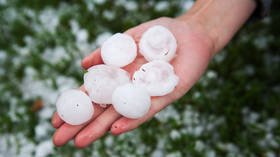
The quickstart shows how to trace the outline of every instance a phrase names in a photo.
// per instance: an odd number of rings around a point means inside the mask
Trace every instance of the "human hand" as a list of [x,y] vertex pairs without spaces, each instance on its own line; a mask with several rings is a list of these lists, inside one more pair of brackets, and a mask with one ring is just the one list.
[[[177,56],[170,62],[174,67],[175,73],[180,79],[178,84],[174,91],[167,95],[159,97],[152,97],[152,104],[150,110],[144,117],[137,119],[130,119],[123,117],[114,110],[113,106],[109,106],[108,108],[103,108],[98,105],[94,105],[95,113],[91,120],[85,124],[74,126],[64,123],[59,117],[57,113],[54,114],[52,121],[53,126],[57,129],[54,134],[53,140],[55,145],[59,146],[63,145],[73,138],[74,138],[76,147],[85,147],[98,139],[102,136],[109,130],[110,130],[112,134],[116,135],[127,132],[134,129],[154,116],[158,112],[165,108],[165,107],[185,94],[194,84],[200,77],[206,68],[214,50],[214,44],[202,25],[190,19],[182,21],[180,19],[160,18],[155,20],[142,24],[125,32],[133,37],[138,44],[142,34],[149,28],[154,25],[162,25],[168,28],[174,35],[177,40]],[[97,50],[82,60],[82,66],[86,69],[92,66],[103,63],[100,54],[100,49]],[[138,52],[137,57],[134,62],[123,68],[126,70],[132,75],[141,65],[147,62]],[[82,86],[81,90],[85,91]]]

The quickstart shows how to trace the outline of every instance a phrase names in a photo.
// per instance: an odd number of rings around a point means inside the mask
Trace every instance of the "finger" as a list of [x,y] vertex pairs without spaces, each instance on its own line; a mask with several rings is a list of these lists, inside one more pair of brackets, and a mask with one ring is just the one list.
[[127,132],[136,128],[143,123],[151,118],[158,112],[167,106],[167,105],[173,100],[168,97],[155,97],[157,98],[152,98],[152,103],[151,107],[149,111],[144,117],[137,119],[132,119],[124,117],[123,117],[114,122],[111,127],[111,133],[115,135],[118,135]]
[[53,127],[56,128],[60,127],[64,122],[59,116],[57,112],[55,112],[52,118],[52,121],[51,122]]
[[102,58],[101,57],[100,48],[99,48],[93,52],[89,55],[85,57],[82,61],[81,66],[85,69],[87,69],[92,66],[99,64],[103,64]]
[[65,123],[59,128],[55,131],[53,138],[53,143],[57,146],[61,146],[65,144],[70,140],[84,127],[91,121],[101,114],[105,109],[101,107],[98,105],[94,105],[94,114],[91,120],[88,122],[84,124],[78,125],[72,125]]
[[75,145],[80,148],[85,147],[99,138],[105,134],[109,129],[112,123],[117,120],[120,116],[114,109],[113,106],[111,106],[93,121],[85,128],[75,137]]

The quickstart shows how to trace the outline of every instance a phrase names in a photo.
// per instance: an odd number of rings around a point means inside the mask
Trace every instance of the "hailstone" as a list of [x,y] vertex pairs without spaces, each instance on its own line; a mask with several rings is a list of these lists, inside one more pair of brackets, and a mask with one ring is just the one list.
[[101,47],[101,55],[102,59],[105,64],[114,66],[121,67],[125,66],[133,62],[137,55],[137,47],[135,42],[133,38],[130,36],[126,34],[120,33],[116,33],[104,42]]
[[167,62],[158,60],[156,60],[145,64],[140,67],[140,69],[135,72],[133,76],[133,80],[132,80],[134,84],[140,85],[147,89],[148,93],[149,92],[150,96],[162,96],[167,94],[173,91],[177,84],[178,84],[179,80],[175,73],[172,65]]
[[112,95],[114,90],[119,86],[127,83],[130,82],[130,78],[129,73],[122,69],[116,67],[103,64],[99,65],[97,65],[92,67],[88,69],[88,71],[84,76],[84,84],[85,88],[89,95],[92,101],[99,104],[111,104],[112,102]]
[[112,103],[114,108],[117,112],[125,117],[135,119],[143,117],[149,110],[149,109],[151,105],[151,101],[150,97],[145,88],[142,87],[134,84],[129,83],[118,87],[114,92],[112,98]]
[[140,52],[145,58],[145,59],[149,61],[158,60],[163,60],[168,61],[172,60],[175,56],[177,47],[177,43],[175,38],[174,36],[167,28],[160,25],[157,25],[150,28],[146,31],[143,34],[140,40],[139,46]]
[[92,103],[89,97],[83,92],[79,90],[73,89],[72,89],[62,93],[58,98],[56,104],[56,106],[58,114],[62,120],[71,125],[79,125],[84,123],[90,120],[94,112],[93,104]]

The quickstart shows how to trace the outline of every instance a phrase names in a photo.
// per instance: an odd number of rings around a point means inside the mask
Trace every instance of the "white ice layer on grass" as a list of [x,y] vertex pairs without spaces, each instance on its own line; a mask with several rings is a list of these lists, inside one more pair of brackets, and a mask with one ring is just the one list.
[[104,12],[103,10],[103,17],[109,20],[112,20],[116,17],[115,16],[114,12],[113,12],[109,10],[105,10]]
[[127,1],[123,4],[126,9],[130,11],[136,10],[138,7],[137,3],[134,1]]
[[275,134],[274,132],[278,125],[278,121],[274,118],[269,118],[265,120],[267,121],[262,122],[260,118],[261,116],[259,113],[252,111],[248,108],[246,107],[242,109],[243,120],[246,125],[251,126],[258,128],[260,130],[264,131],[264,133],[263,137],[258,137],[258,139],[256,139],[256,142],[260,147],[268,149],[269,148],[279,148],[280,146],[276,139]]
[[79,30],[78,30],[76,34],[76,38],[77,42],[87,42],[88,38],[88,33],[86,29],[81,29]]
[[5,51],[4,50],[0,50],[0,65],[1,63],[1,62],[5,61],[7,57],[7,55]]
[[54,90],[46,81],[38,80],[36,79],[37,73],[37,71],[32,67],[26,67],[25,72],[25,76],[22,82],[21,83],[21,88],[20,88],[23,94],[23,98],[26,99],[33,99],[38,97],[42,99],[45,103],[46,104],[50,104],[55,102],[55,99],[58,93],[58,91]]
[[85,29],[80,27],[79,23],[75,20],[74,19],[69,22],[71,29],[72,34],[75,36],[75,44],[78,49],[80,54],[82,54],[82,56],[88,55],[88,53],[89,53],[95,48],[95,44],[90,42],[88,42],[89,32]]
[[278,155],[280,154],[276,155],[276,152],[269,151],[265,153],[265,157],[275,157],[280,156]]
[[97,4],[102,4],[106,2],[106,0],[95,0],[93,1]]
[[0,0],[0,7],[2,4],[2,6],[6,5],[7,1],[8,0]]
[[237,154],[241,151],[240,150],[237,146],[232,143],[226,143],[218,142],[217,145],[218,148],[223,151],[233,154]]
[[45,51],[43,53],[42,57],[45,61],[50,63],[53,64],[61,63],[63,60],[67,60],[71,58],[70,57],[69,55],[64,48],[65,47],[59,46],[58,46],[54,48],[49,48],[45,49]]
[[6,60],[7,56],[6,52],[2,50],[0,50],[0,76],[5,74],[5,70],[6,71],[3,66],[1,66],[5,60]]
[[2,16],[4,20],[11,23],[15,21],[15,20],[19,18],[19,15],[17,9],[13,7],[9,7],[3,12]]
[[[48,127],[41,124],[41,121],[49,120],[55,109],[51,107],[50,102],[55,101],[51,98],[57,96],[58,92],[51,84],[45,82],[45,80],[41,80],[41,75],[35,75],[33,78],[25,82],[24,85],[19,82],[20,86],[26,87],[28,86],[32,86],[35,81],[34,87],[30,88],[26,88],[22,94],[32,99],[32,100],[38,97],[43,98],[44,102],[44,107],[39,113],[38,118],[40,122],[36,125],[43,128]],[[29,157],[33,156],[38,146],[42,147],[41,143],[45,141],[35,139],[36,144],[25,136],[27,135],[18,135],[22,133],[13,133],[5,134],[6,133],[0,135],[0,157]],[[280,155],[274,152],[275,148],[270,147],[275,144],[275,139],[279,139],[275,126],[278,121],[275,117],[264,117],[261,113],[249,111],[250,116],[243,119],[249,118],[245,122],[247,126],[251,125],[256,126],[262,131],[268,132],[261,137],[256,137],[256,140],[264,141],[266,142],[260,142],[261,146],[257,147],[263,149],[263,155],[269,157],[276,157]],[[10,23],[17,19],[21,21],[26,22],[30,25],[31,29],[38,28],[33,37],[27,39],[33,39],[28,41],[27,47],[31,52],[33,48],[37,48],[37,36],[40,35],[40,31],[44,30],[44,26],[39,22],[36,26],[26,18],[23,18],[27,15],[19,9],[13,7],[9,7],[3,11],[3,19]],[[205,116],[203,112],[199,112],[199,121],[193,125],[207,125],[207,126],[202,135],[209,134],[214,138],[208,138],[204,141],[204,151],[211,154],[217,147],[208,143],[222,141],[222,138],[219,138],[218,132],[216,129],[222,124],[216,125],[215,120],[211,120],[212,115]],[[138,130],[131,132],[131,136],[122,136],[121,145],[114,145],[112,149],[108,150],[113,154],[118,154],[133,156],[138,156],[132,150],[130,143],[128,144],[129,139],[139,139],[140,134]],[[163,116],[159,117],[161,122],[168,123],[168,119],[176,120],[176,124],[180,125],[182,122],[181,118],[183,114],[176,111],[172,105],[172,109],[166,109],[160,112]],[[168,139],[159,150],[158,148],[157,151],[158,157],[176,154],[172,152],[165,152],[165,149],[169,147],[171,143]],[[225,156],[247,156],[243,154],[254,156],[254,152],[250,152],[253,150],[245,150],[241,149],[237,154],[229,151],[232,149],[226,149],[230,152],[226,152]],[[9,116],[13,116],[10,119],[14,122],[17,111],[27,107],[23,105],[19,105],[10,105]],[[65,81],[65,84],[59,84],[58,91],[61,88],[77,87],[78,85],[76,80],[68,76],[64,76],[72,81]],[[97,141],[94,145],[94,151],[92,151],[93,156],[101,156],[103,151],[100,147],[96,148],[96,145],[102,143]],[[54,8],[65,11],[68,8],[72,9],[77,7],[77,5],[69,5],[66,3],[62,3],[64,7]],[[26,67],[26,63],[30,61],[23,58],[19,58],[15,61],[20,61],[17,67]],[[214,59],[218,62],[223,61],[227,53],[219,53]],[[2,96],[19,100],[17,96],[11,94],[11,92],[5,91]],[[189,5],[182,5],[181,7],[189,6],[187,7],[188,9],[194,3],[189,0],[182,2]],[[52,149],[52,155],[63,155],[63,152]],[[24,56],[29,53],[24,47],[19,53]],[[160,143],[163,135],[162,133],[154,141]],[[271,59],[275,59],[277,58],[269,55],[268,65],[272,65],[270,63]],[[136,140],[138,144],[141,143],[145,144],[145,139]],[[20,121],[30,117],[26,115],[22,119],[18,118],[16,119]],[[80,50],[84,49],[85,46],[81,46],[77,41],[76,45],[81,47]],[[1,1],[8,5],[10,2],[6,0]],[[77,12],[72,13],[68,11],[67,15],[77,14]],[[150,151],[150,147],[144,151],[145,154]],[[11,99],[11,104],[15,104],[16,101]],[[74,85],[69,85],[73,80],[76,84]],[[10,75],[13,71],[6,72],[4,73]],[[191,109],[190,112],[198,112],[194,109]],[[32,10],[34,15],[39,12]],[[24,80],[26,80],[27,74],[24,74]],[[189,117],[194,121],[198,120],[195,118]],[[197,152],[203,156],[202,151]],[[6,52],[10,58],[9,51]],[[188,127],[194,127],[196,126],[188,125]],[[261,44],[261,48],[266,46]],[[9,140],[9,145],[5,142]],[[68,45],[73,43],[66,42]],[[49,132],[48,134],[49,138],[51,135]],[[106,1],[102,0],[101,4]],[[0,69],[5,68],[3,65]],[[180,131],[181,134],[186,132]],[[46,69],[46,65],[42,68]],[[54,74],[55,78],[58,74]],[[279,146],[275,149],[279,150]],[[70,47],[65,46],[65,49]],[[41,74],[41,71],[36,72]],[[61,74],[59,77],[66,74]],[[67,148],[67,151],[72,151]],[[51,37],[47,35],[46,38]],[[57,12],[54,13],[58,16]],[[173,145],[172,148],[176,149]],[[57,71],[51,71],[55,73]],[[4,86],[4,82],[3,84],[0,86]],[[186,105],[185,103],[180,105]],[[163,117],[169,117],[167,118],[161,118]],[[52,127],[47,129],[53,129]],[[186,136],[184,133],[182,136]],[[194,140],[198,140],[199,137]],[[77,55],[76,50],[74,51]],[[46,72],[51,72],[47,70]],[[207,124],[204,123],[205,120]],[[272,118],[272,120],[268,119]]]
[[44,141],[39,144],[36,149],[35,153],[35,157],[47,157],[47,156],[52,154],[54,148],[53,143],[51,139]]
[[216,157],[216,152],[214,150],[210,150],[205,153],[205,157]]
[[156,10],[158,11],[162,11],[166,10],[169,6],[169,2],[167,1],[161,1],[157,3],[155,7]]
[[200,152],[204,150],[205,148],[205,143],[204,145],[203,141],[199,140],[198,139],[195,143],[194,149],[198,152]]
[[260,36],[256,36],[258,37],[254,38],[253,42],[256,47],[260,49],[266,49],[270,42],[274,40],[274,37],[272,36],[266,36],[262,35]]
[[[52,128],[51,124],[47,121],[41,121],[43,122],[39,122],[39,123],[35,128],[35,136],[37,140],[42,140],[40,139],[46,138],[48,137],[51,130],[53,130],[50,128]],[[52,112],[53,114],[53,111]]]
[[155,116],[155,118],[161,122],[162,123],[168,123],[168,120],[172,119],[178,122],[179,124],[181,120],[180,119],[180,113],[171,105],[169,105],[169,106],[165,108],[165,109],[160,112],[158,112]]
[[0,157],[27,157],[32,156],[36,148],[36,145],[25,136],[24,134],[20,133],[16,133],[14,134],[2,134],[0,137]]
[[165,157],[183,157],[180,151],[175,151],[173,152],[167,153]]
[[178,139],[182,136],[181,135],[179,131],[174,129],[174,130],[171,131],[170,134],[171,139],[174,140]]
[[59,24],[59,18],[56,11],[53,9],[48,8],[43,10],[42,10],[39,16],[39,19],[43,27],[50,32],[54,32],[56,28]]

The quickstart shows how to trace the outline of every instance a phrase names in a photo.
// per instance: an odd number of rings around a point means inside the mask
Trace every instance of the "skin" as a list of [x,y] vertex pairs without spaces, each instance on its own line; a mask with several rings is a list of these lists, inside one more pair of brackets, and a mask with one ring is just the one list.
[[[81,148],[85,147],[97,140],[109,131],[114,135],[118,135],[127,132],[136,128],[153,117],[158,112],[165,108],[169,104],[183,96],[191,88],[204,72],[208,64],[213,56],[228,43],[233,36],[252,13],[255,8],[255,2],[251,0],[198,0],[188,13],[176,18],[161,18],[144,23],[125,32],[133,37],[138,44],[142,34],[150,27],[154,25],[161,25],[166,27],[173,33],[177,40],[178,45],[177,52],[177,56],[170,62],[174,67],[176,73],[180,79],[179,83],[173,92],[167,95],[160,97],[153,97],[151,107],[148,113],[143,117],[139,119],[130,119],[123,117],[116,112],[113,107],[103,108],[98,105],[94,105],[95,111],[93,118],[85,124],[74,126],[64,123],[55,112],[52,121],[53,126],[56,130],[53,137],[53,141],[56,146],[62,146],[72,139],[74,140],[76,147]],[[94,65],[103,64],[100,54],[100,49],[98,49],[82,60],[82,67],[86,69]],[[124,68],[132,75],[142,64],[146,63],[145,59],[139,53],[135,61]]]

